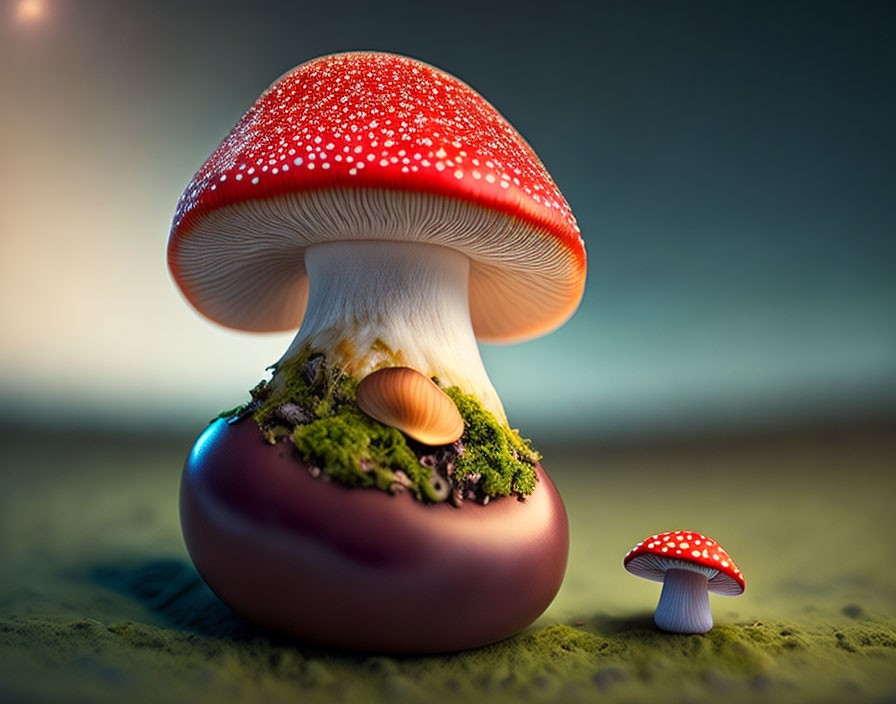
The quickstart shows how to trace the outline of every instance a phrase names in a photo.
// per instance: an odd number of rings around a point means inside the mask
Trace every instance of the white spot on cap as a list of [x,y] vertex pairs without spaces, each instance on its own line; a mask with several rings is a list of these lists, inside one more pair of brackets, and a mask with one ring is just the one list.
[[303,162],[303,161],[302,157],[296,157],[293,162],[295,166],[301,166]]

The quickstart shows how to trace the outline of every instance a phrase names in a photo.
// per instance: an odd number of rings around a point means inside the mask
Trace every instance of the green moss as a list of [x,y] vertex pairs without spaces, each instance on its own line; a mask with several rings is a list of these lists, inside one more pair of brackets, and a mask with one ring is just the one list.
[[350,486],[375,487],[387,491],[397,483],[401,485],[401,476],[395,472],[403,472],[412,482],[411,489],[419,499],[429,479],[429,471],[421,465],[399,431],[372,420],[355,409],[348,408],[335,415],[321,418],[293,429],[292,438],[300,457],[319,467],[334,479]]
[[245,410],[249,404],[248,402],[236,406],[227,410],[222,411],[212,418],[209,422],[212,423],[220,419],[226,419],[231,418],[239,414]]
[[539,457],[517,433],[504,425],[475,398],[454,387],[444,389],[457,406],[466,427],[458,443],[437,447],[426,446],[408,438],[399,431],[370,418],[359,409],[355,398],[358,380],[342,370],[328,365],[322,354],[307,348],[299,354],[277,365],[271,382],[259,384],[253,391],[251,403],[224,413],[221,417],[251,414],[269,442],[273,443],[289,435],[299,457],[312,467],[312,473],[322,472],[351,487],[373,487],[391,492],[407,490],[420,500],[459,502],[472,499],[484,502],[495,497],[530,494],[534,489],[536,478],[534,466]]
[[534,463],[540,458],[515,432],[505,427],[473,397],[464,393],[456,387],[450,387],[444,390],[457,406],[464,420],[464,432],[462,438],[464,452],[456,459],[455,470],[458,479],[465,479],[480,473],[482,489],[488,496],[507,496],[513,493],[526,495],[532,492],[535,486]]

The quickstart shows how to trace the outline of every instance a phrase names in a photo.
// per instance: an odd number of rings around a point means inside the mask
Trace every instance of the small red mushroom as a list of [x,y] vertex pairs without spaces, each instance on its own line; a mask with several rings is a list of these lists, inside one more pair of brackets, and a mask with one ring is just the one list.
[[712,629],[713,623],[708,596],[709,591],[728,596],[739,596],[746,588],[742,573],[724,549],[715,541],[693,531],[675,531],[654,535],[637,544],[624,558],[624,567],[629,572],[643,578],[664,583],[654,618],[656,625],[663,630],[681,633],[704,633]]

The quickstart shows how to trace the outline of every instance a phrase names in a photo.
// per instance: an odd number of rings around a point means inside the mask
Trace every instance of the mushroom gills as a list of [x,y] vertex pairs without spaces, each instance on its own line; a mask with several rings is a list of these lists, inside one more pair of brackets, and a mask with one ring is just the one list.
[[454,442],[460,438],[464,429],[463,419],[452,399],[425,375],[410,367],[388,367],[376,371],[363,378],[357,388],[357,402],[362,411],[374,419],[399,430],[418,442],[428,445],[442,445]]

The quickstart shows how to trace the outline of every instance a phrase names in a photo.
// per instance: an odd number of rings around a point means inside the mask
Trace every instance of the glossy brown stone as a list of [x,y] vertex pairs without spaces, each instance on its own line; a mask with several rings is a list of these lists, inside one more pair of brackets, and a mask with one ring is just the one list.
[[217,595],[243,617],[272,630],[331,647],[382,652],[445,652],[480,646],[515,634],[539,616],[554,598],[564,575],[568,551],[568,526],[565,510],[554,485],[539,464],[537,489],[524,501],[502,497],[484,506],[467,501],[459,509],[446,504],[422,504],[406,493],[394,496],[375,489],[353,489],[312,475],[295,456],[288,440],[272,446],[266,443],[251,418],[238,423],[214,422],[198,439],[186,462],[181,485],[181,518],[185,542],[198,571]]

